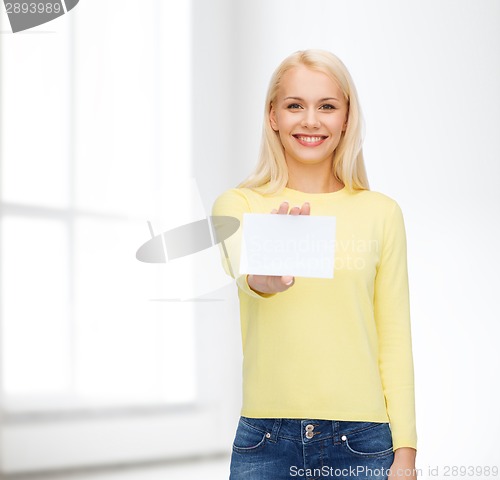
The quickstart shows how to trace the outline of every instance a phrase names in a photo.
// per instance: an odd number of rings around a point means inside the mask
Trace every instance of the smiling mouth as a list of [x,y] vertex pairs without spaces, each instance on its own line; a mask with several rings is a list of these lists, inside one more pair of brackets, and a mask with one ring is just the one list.
[[311,136],[296,134],[292,136],[297,139],[301,144],[309,145],[313,146],[321,144],[326,138],[329,138],[326,136]]

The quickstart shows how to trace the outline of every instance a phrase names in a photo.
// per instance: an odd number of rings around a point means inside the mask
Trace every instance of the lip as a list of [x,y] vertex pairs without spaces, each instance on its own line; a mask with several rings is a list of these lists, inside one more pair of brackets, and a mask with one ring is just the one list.
[[[310,147],[314,147],[322,144],[328,137],[324,135],[318,135],[302,134],[298,133],[300,134],[295,134],[291,135],[297,140],[297,142],[303,146]],[[312,138],[319,138],[319,140],[314,142],[301,140],[301,137]]]

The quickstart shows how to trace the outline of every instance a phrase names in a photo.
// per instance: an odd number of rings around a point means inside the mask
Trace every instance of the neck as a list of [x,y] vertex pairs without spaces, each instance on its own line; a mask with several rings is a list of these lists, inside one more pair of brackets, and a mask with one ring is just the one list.
[[291,162],[287,162],[288,166],[288,180],[287,187],[296,190],[307,193],[329,193],[337,191],[343,188],[344,184],[335,179],[332,172],[332,168],[331,164],[317,164],[313,165],[295,164],[291,164]]

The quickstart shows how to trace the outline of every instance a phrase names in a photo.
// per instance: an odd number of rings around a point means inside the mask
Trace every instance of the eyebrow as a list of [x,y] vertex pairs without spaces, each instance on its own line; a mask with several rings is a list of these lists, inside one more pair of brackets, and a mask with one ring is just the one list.
[[[284,98],[284,100],[292,99],[297,100],[303,101],[304,100],[300,97],[289,96],[289,97]],[[337,98],[333,97],[327,97],[319,100],[321,102],[329,100],[334,100],[339,101]]]

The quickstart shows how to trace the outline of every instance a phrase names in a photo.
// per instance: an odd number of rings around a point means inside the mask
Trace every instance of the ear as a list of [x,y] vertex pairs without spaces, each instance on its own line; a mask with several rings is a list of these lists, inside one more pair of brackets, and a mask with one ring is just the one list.
[[347,128],[349,119],[349,109],[348,109],[345,116],[345,120],[342,128],[342,132],[345,132]]
[[271,126],[274,131],[278,131],[279,130],[278,125],[276,118],[276,112],[272,104],[271,105],[270,111],[269,115],[269,118]]

